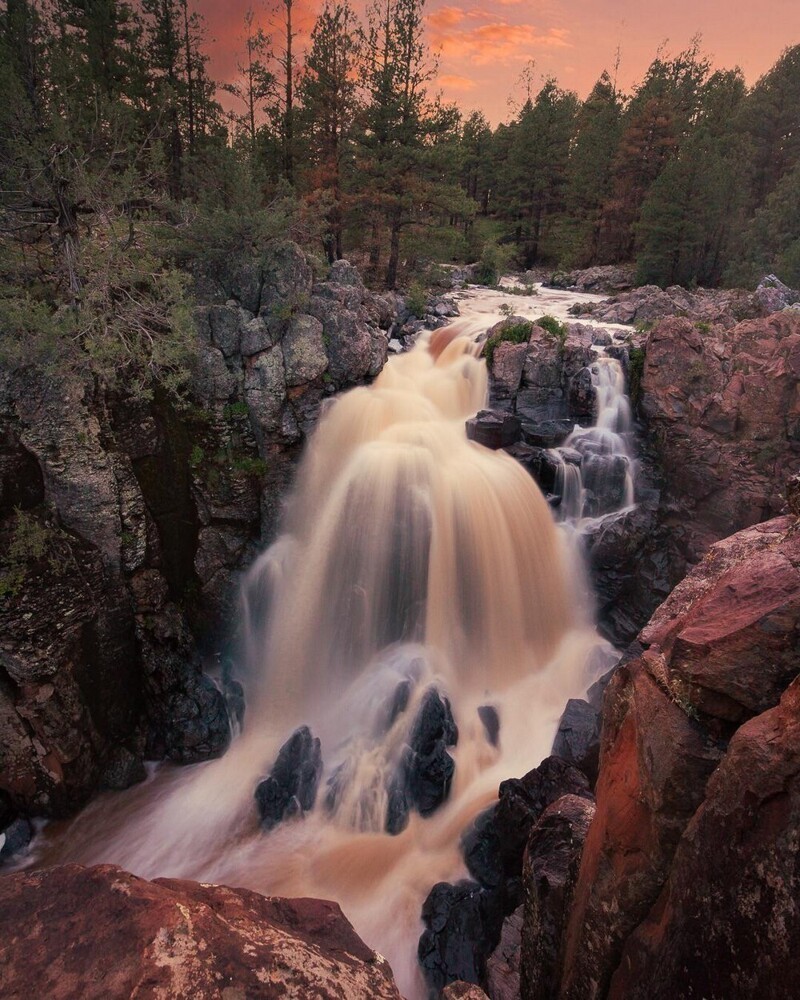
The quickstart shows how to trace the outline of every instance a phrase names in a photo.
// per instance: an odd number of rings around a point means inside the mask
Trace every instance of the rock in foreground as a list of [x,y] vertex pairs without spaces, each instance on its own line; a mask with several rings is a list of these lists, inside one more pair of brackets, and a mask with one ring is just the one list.
[[311,899],[268,898],[251,891],[162,878],[149,883],[109,864],[90,868],[70,865],[3,878],[3,907],[0,913],[0,966],[3,970],[2,996],[8,1000],[45,996],[51,1000],[79,996],[84,1000],[133,997],[208,998],[265,998],[312,997],[324,1000],[363,998],[401,1000],[388,963],[360,940],[336,903]]

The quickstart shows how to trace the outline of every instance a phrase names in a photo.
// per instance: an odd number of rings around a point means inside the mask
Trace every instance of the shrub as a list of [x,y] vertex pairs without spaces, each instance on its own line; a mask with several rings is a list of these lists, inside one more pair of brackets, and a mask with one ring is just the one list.
[[531,335],[533,324],[527,321],[508,323],[486,340],[484,347],[484,353],[488,366],[492,365],[495,348],[502,342],[521,343],[527,343]]
[[496,243],[488,240],[484,245],[476,272],[475,279],[476,283],[488,286],[495,286],[509,266],[511,255],[509,250],[502,248]]
[[0,597],[13,597],[18,594],[30,569],[37,564],[44,564],[51,575],[60,576],[66,569],[68,560],[64,545],[65,537],[58,529],[39,519],[30,512],[15,507],[14,518],[8,547],[3,557],[0,572]]
[[563,346],[565,342],[567,334],[566,326],[554,317],[549,315],[544,315],[535,321],[535,324],[543,329]]
[[411,283],[406,299],[406,304],[411,313],[420,319],[423,318],[426,312],[428,297],[427,290],[423,284],[416,280]]

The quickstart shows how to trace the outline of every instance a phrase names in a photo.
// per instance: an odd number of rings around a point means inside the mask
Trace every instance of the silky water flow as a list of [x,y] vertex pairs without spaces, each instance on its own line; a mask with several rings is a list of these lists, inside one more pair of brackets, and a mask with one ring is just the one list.
[[[245,887],[267,894],[336,899],[365,942],[389,959],[402,994],[410,998],[426,995],[416,958],[422,902],[433,884],[465,877],[458,837],[478,812],[495,799],[500,781],[526,773],[548,755],[560,714],[568,698],[580,695],[608,660],[609,648],[596,635],[569,533],[558,529],[542,493],[516,460],[467,440],[464,422],[485,404],[488,375],[472,339],[457,326],[423,337],[411,351],[390,360],[373,386],[351,390],[328,406],[308,446],[285,515],[282,535],[253,565],[242,586],[240,675],[248,698],[243,730],[222,759],[186,768],[162,766],[142,786],[98,798],[65,828],[45,832],[36,862],[115,863],[144,877],[173,876]],[[414,813],[396,837],[384,832],[390,776],[396,770],[420,699],[432,685],[450,700],[459,735],[449,799],[427,819]],[[307,725],[321,740],[324,772],[316,805],[303,819],[286,820],[268,834],[260,830],[253,794],[281,746],[298,725]],[[501,721],[498,746],[492,745],[476,710],[493,705]],[[407,710],[388,720],[387,705],[403,680],[412,690]],[[325,786],[335,774],[335,804]]]

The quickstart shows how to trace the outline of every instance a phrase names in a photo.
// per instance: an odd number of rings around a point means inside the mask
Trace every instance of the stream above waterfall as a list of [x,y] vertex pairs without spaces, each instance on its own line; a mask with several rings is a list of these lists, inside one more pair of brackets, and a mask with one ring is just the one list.
[[[548,755],[565,701],[581,694],[614,659],[613,650],[594,631],[583,575],[570,541],[529,474],[513,458],[467,440],[465,423],[487,399],[487,371],[473,340],[501,317],[502,292],[468,290],[462,301],[462,317],[449,331],[425,332],[411,350],[390,360],[372,386],[352,390],[332,402],[312,435],[287,504],[281,536],[255,561],[242,585],[241,637],[234,667],[248,698],[243,730],[222,759],[189,767],[153,766],[146,782],[123,793],[103,793],[72,821],[50,824],[34,846],[33,864],[114,862],[144,877],[171,876],[252,888],[266,894],[335,898],[364,940],[388,958],[405,997],[427,995],[416,960],[421,905],[433,883],[459,879],[467,873],[458,846],[460,833],[495,796],[501,780],[527,772]],[[447,748],[455,765],[448,799],[431,815],[410,806],[390,835],[392,799],[421,706],[431,689],[445,699],[458,729],[457,745]],[[308,726],[321,745],[321,781],[315,804],[302,818],[286,819],[268,833],[261,829],[253,795],[285,741],[300,726]],[[566,446],[585,456],[614,453],[610,436],[625,434],[618,368],[598,355],[598,386],[605,392],[598,428],[576,429]],[[556,302],[545,293],[512,298],[523,314],[556,313]],[[499,721],[499,738],[492,739],[481,714],[488,706]],[[568,303],[587,296],[553,291],[565,318]],[[577,500],[561,519],[580,520],[584,503]]]

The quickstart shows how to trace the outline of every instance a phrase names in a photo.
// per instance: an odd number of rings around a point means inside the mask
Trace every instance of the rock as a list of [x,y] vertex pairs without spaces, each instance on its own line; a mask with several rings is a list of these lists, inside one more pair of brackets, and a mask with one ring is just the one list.
[[0,832],[0,865],[9,861],[25,851],[33,837],[34,831],[28,820],[24,818],[18,818],[13,821]]
[[574,429],[575,423],[570,419],[541,421],[537,423],[523,422],[521,428],[522,437],[524,442],[529,445],[546,449],[556,448],[564,442]]
[[766,318],[743,322],[728,330],[717,328],[704,333],[687,320],[664,320],[651,331],[647,341],[640,408],[647,420],[663,471],[668,497],[688,508],[682,521],[691,534],[691,544],[701,555],[713,541],[781,512],[781,494],[786,478],[796,471],[797,449],[800,445],[800,401],[795,390],[800,373],[800,316],[785,311]]
[[561,718],[552,749],[552,754],[574,765],[586,775],[593,786],[596,781],[599,761],[600,737],[600,713],[587,702],[579,699],[570,699]]
[[800,517],[800,474],[789,477],[786,484],[786,494],[787,506],[790,513],[797,517]]
[[3,968],[3,992],[9,999],[43,995],[56,1000],[73,996],[79,979],[81,996],[89,1000],[134,996],[145,983],[151,995],[197,998],[313,996],[325,1000],[346,996],[401,1000],[387,962],[360,941],[336,903],[307,899],[268,898],[247,890],[168,879],[145,881],[109,864],[91,868],[69,865],[3,877],[4,899],[0,920],[0,963]]
[[570,380],[568,394],[568,401],[570,417],[576,421],[588,425],[593,422],[596,408],[596,392],[592,377],[592,371],[588,368],[583,368]]
[[[209,310],[208,314],[212,343],[221,351],[225,358],[229,358],[239,354],[241,345],[241,320],[239,309],[234,306],[212,306]],[[248,319],[253,319],[251,314]]]
[[304,726],[296,730],[281,748],[268,777],[259,783],[254,793],[262,828],[269,831],[285,819],[296,816],[301,817],[313,808],[322,771],[321,747],[319,739],[313,737],[308,727]]
[[439,883],[433,887],[422,908],[422,919],[426,928],[420,938],[418,949],[418,958],[426,980],[431,988],[438,991],[448,983],[459,980],[478,984],[484,980],[487,960],[498,944],[503,924],[503,911],[497,895],[480,887],[477,883],[464,880],[454,884]]
[[519,995],[526,1000],[548,1000],[557,994],[564,932],[571,902],[571,898],[584,844],[595,812],[594,803],[584,798],[568,795],[560,798],[547,807],[532,831],[526,849],[523,870],[524,903],[520,931],[518,970]]
[[550,287],[597,292],[620,291],[630,289],[634,283],[635,269],[632,265],[600,265],[581,270],[554,273],[547,283]]
[[143,761],[124,747],[120,747],[114,749],[108,759],[103,770],[101,782],[103,787],[114,790],[123,790],[146,779],[147,773]]
[[[386,829],[389,834],[397,834],[405,828],[410,810],[415,808],[423,817],[431,814],[448,798],[455,766],[453,759],[447,752],[447,748],[457,745],[458,729],[454,721],[449,701],[441,696],[435,688],[429,688],[422,698],[396,773],[391,778],[388,790],[389,799],[387,812]],[[401,683],[396,692],[393,709],[407,700],[408,694]]]
[[484,706],[479,706],[477,711],[484,728],[488,742],[494,747],[499,746],[500,721],[497,709],[493,706],[486,705]]
[[512,399],[518,391],[521,385],[528,347],[526,343],[518,344],[507,341],[501,341],[495,346],[489,368],[491,398],[499,400]]
[[614,1000],[663,1000],[680,995],[706,997],[710,1000],[744,1000],[751,997],[789,998],[800,994],[800,972],[791,958],[800,928],[797,903],[800,887],[797,863],[800,816],[800,680],[793,681],[777,706],[744,724],[733,737],[726,756],[709,780],[703,803],[686,828],[676,850],[669,878],[654,908],[629,939],[607,995]]
[[474,984],[457,981],[446,986],[439,995],[440,1000],[489,1000],[488,996],[481,988]]
[[523,919],[523,907],[521,906],[504,920],[499,943],[487,961],[486,976],[487,991],[492,1000],[520,1000],[520,976],[521,946]]
[[286,387],[295,387],[312,381],[320,376],[328,367],[328,360],[323,342],[323,324],[314,317],[301,314],[293,317],[282,339]]
[[539,817],[548,805],[566,793],[592,799],[587,777],[573,765],[552,755],[520,779],[509,779],[500,784],[497,803],[481,813],[462,837],[462,849],[468,869],[474,878],[490,889],[499,886],[511,879],[518,879],[521,873],[524,848],[531,830]]
[[520,421],[515,415],[498,410],[480,410],[477,415],[466,422],[467,437],[479,444],[495,450],[511,445],[518,440],[520,432]]
[[653,680],[641,660],[617,668],[605,696],[600,775],[596,786],[597,810],[585,844],[565,938],[561,995],[574,998],[606,994],[611,974],[618,964],[626,938],[651,908],[666,877],[681,831],[702,800],[705,782],[719,760],[720,752]]

